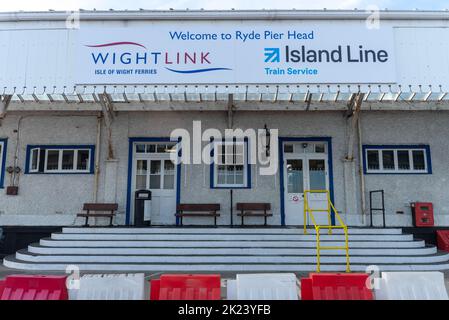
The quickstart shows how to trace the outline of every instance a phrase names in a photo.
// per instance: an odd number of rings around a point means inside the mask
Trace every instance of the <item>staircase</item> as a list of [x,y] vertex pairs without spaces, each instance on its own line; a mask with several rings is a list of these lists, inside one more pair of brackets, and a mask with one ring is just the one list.
[[[67,265],[78,265],[81,271],[97,271],[108,272],[112,271],[181,272],[299,272],[316,270],[316,239],[315,230],[309,229],[308,234],[304,234],[301,228],[165,228],[158,227],[146,228],[83,228],[69,227],[44,239],[17,252],[15,256],[6,257],[3,262],[6,267],[25,270],[64,271]],[[423,240],[414,240],[412,235],[403,234],[401,229],[383,229],[349,228],[349,247],[351,271],[364,271],[367,265],[378,265],[381,270],[449,270],[449,254],[440,252],[433,246],[426,246]],[[321,271],[339,271],[344,272],[346,268],[344,251],[322,251],[321,256]],[[320,238],[323,245],[330,246],[341,245],[344,235],[342,230],[335,230],[333,236],[322,231]]]

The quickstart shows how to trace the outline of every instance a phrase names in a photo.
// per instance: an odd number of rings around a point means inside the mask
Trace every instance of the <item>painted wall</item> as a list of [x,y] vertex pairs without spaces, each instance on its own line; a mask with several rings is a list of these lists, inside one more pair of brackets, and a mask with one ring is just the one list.
[[[363,140],[365,144],[429,144],[431,149],[433,175],[366,175],[366,191],[383,188],[386,192],[387,224],[401,226],[411,225],[411,209],[405,205],[412,201],[434,201],[437,225],[449,225],[449,206],[447,202],[449,171],[447,156],[449,149],[446,138],[449,133],[447,111],[415,112],[386,112],[364,111],[362,116]],[[69,225],[73,223],[76,213],[81,210],[82,203],[92,201],[94,188],[94,175],[36,174],[32,175],[20,174],[19,196],[5,196],[5,189],[0,189],[0,225]],[[174,128],[187,128],[191,133],[193,120],[201,120],[203,130],[209,128],[226,129],[227,117],[225,112],[172,111],[168,112],[120,112],[113,123],[112,136],[117,167],[116,178],[113,182],[106,175],[107,146],[106,133],[103,126],[100,150],[100,172],[98,201],[110,201],[111,195],[119,204],[117,223],[124,223],[127,199],[129,137],[168,137]],[[342,218],[352,225],[361,225],[358,165],[357,158],[355,164],[356,194],[349,197],[357,201],[355,213],[346,214],[343,162],[347,145],[345,118],[342,112],[252,111],[237,111],[234,120],[234,127],[243,129],[252,128],[263,128],[265,123],[270,129],[279,128],[279,135],[283,137],[332,137],[334,186],[336,208],[343,212]],[[30,144],[95,144],[97,120],[95,116],[58,116],[25,114],[21,117],[9,113],[0,126],[0,138],[8,138],[7,166],[13,165],[17,145],[17,164],[24,169],[26,146]],[[229,190],[210,190],[209,165],[182,165],[181,180],[181,202],[219,202],[222,207],[222,215],[218,222],[222,225],[229,225]],[[271,201],[274,215],[269,220],[269,224],[280,225],[280,176],[260,176],[256,174],[256,166],[252,166],[252,189],[234,190],[234,203],[241,201]],[[260,223],[262,219],[248,219],[248,223]],[[196,223],[212,223],[210,218]],[[171,212],[167,218],[174,223],[174,218]],[[6,174],[5,187],[10,183]],[[404,210],[404,215],[395,213]],[[241,221],[234,219],[236,225]],[[17,144],[17,127],[19,140]]]

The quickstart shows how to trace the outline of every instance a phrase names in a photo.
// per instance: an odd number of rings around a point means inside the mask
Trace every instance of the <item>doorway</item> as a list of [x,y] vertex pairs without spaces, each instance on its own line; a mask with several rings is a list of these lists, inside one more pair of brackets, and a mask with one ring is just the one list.
[[[283,154],[283,161],[282,165],[283,175],[283,197],[285,225],[304,225],[304,190],[330,190],[329,157],[329,144],[324,141],[284,141],[281,146]],[[327,201],[326,194],[309,194],[309,207],[316,209],[325,209],[327,206]],[[327,222],[327,216],[321,215],[316,215],[317,223],[323,223]]]
[[175,224],[175,220],[177,189],[177,174],[178,166],[171,161],[170,154],[177,151],[176,143],[172,142],[134,142],[132,146],[133,150],[132,175],[131,184],[130,219],[132,224],[134,213],[134,197],[135,191],[143,189],[152,191],[152,201],[145,201],[145,221],[151,220],[152,225],[171,225]]

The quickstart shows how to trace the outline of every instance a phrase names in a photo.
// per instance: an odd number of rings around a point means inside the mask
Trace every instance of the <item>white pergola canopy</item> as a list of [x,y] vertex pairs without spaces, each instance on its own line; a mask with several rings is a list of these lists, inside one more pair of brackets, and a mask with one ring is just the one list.
[[100,94],[108,94],[113,103],[154,102],[224,102],[229,100],[229,94],[233,94],[233,100],[237,102],[294,103],[308,102],[333,103],[339,102],[343,103],[349,101],[354,94],[364,93],[364,101],[371,102],[436,102],[449,101],[449,96],[442,86],[436,87],[429,85],[403,87],[399,85],[353,85],[339,85],[315,84],[313,85],[137,85],[77,86],[73,88],[36,88],[31,89],[27,88],[9,90],[4,89],[3,96],[12,95],[12,102],[33,102],[38,103],[43,102],[50,103],[54,102],[77,103],[98,103]]

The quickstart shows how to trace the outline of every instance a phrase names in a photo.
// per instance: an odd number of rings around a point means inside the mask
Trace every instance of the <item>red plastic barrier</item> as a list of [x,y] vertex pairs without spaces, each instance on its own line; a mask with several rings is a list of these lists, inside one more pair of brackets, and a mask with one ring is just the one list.
[[366,287],[366,281],[368,277],[368,274],[354,273],[349,274],[337,273],[311,273],[308,278],[301,278],[301,299],[304,300],[373,300],[373,294],[371,290]]
[[436,231],[437,235],[437,245],[438,249],[449,252],[449,230],[438,230]]
[[1,298],[4,289],[5,283],[5,281],[4,280],[0,280],[0,296]]
[[159,300],[160,282],[160,280],[159,279],[155,279],[150,281],[150,300]]
[[68,294],[66,286],[66,276],[56,276],[34,275],[13,275],[7,277],[4,282],[4,288],[2,294],[1,292],[0,300],[68,300]]
[[220,279],[220,275],[200,275],[174,274],[172,275],[169,274],[165,275],[161,275],[160,280],[151,280],[151,291],[150,296],[154,300],[219,300],[221,287]]

